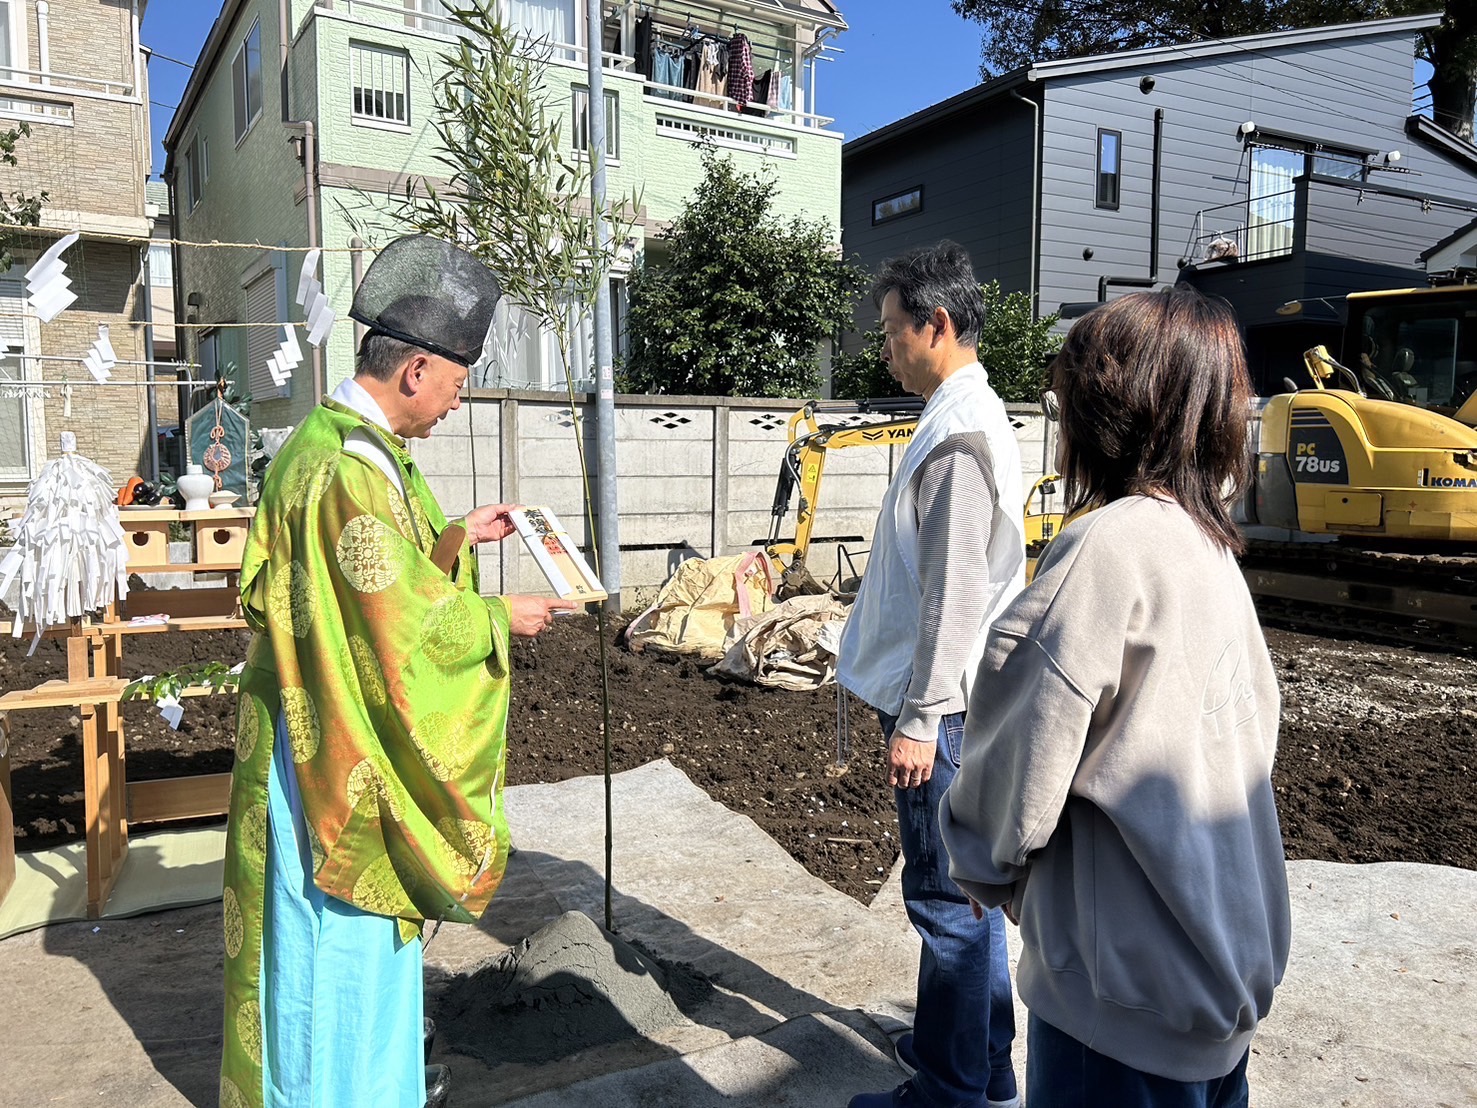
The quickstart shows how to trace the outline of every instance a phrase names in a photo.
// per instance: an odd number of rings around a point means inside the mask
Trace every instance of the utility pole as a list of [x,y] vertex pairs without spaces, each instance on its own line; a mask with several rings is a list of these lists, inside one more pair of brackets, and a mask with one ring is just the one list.
[[612,236],[607,210],[605,158],[608,143],[603,88],[603,19],[600,0],[587,0],[588,12],[587,62],[588,66],[588,117],[589,155],[592,165],[591,199],[596,239],[595,263],[600,276],[593,317],[594,330],[598,488],[599,573],[610,598],[604,603],[607,611],[619,614],[621,581],[611,323],[608,273]]

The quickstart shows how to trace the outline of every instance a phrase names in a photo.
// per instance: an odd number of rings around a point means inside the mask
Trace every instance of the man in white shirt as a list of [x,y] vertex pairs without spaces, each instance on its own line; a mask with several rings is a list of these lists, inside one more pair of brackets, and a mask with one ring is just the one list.
[[902,881],[906,909],[922,940],[914,1031],[898,1041],[898,1059],[912,1077],[893,1091],[853,1097],[849,1108],[978,1108],[1007,1108],[1019,1104],[1010,1055],[1014,1024],[1002,915],[998,908],[975,920],[968,899],[950,879],[938,821],[938,805],[958,767],[968,694],[990,621],[1024,585],[1023,487],[1018,449],[1008,417],[975,353],[985,310],[968,254],[948,240],[886,263],[873,287],[885,338],[882,357],[905,390],[926,398],[917,429],[884,497],[863,582],[842,638],[838,682],[878,710],[889,745],[889,782],[895,789],[904,864]]

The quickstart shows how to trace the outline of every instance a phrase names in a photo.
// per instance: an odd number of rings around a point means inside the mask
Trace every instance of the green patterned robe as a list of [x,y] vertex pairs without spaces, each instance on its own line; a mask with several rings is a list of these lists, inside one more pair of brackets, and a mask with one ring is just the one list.
[[[240,589],[245,616],[255,632],[241,679],[224,879],[225,1019],[220,1101],[229,1108],[262,1104],[261,947],[264,910],[268,775],[278,713],[284,713],[319,889],[370,913],[399,918],[402,938],[409,942],[427,919],[471,922],[483,913],[505,870],[508,844],[502,801],[509,680],[508,611],[503,599],[478,596],[471,546],[464,546],[450,578],[434,566],[429,555],[447,522],[402,441],[331,400],[302,422],[269,468],[243,559]],[[346,436],[362,428],[381,438],[400,467],[406,498],[370,460],[344,449]]]

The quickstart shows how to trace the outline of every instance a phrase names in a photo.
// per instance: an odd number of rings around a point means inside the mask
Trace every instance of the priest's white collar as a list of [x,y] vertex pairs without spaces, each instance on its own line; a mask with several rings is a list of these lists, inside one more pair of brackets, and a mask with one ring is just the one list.
[[352,377],[343,381],[331,394],[330,398],[351,409],[371,423],[392,434],[394,433],[385,415],[375,399]]

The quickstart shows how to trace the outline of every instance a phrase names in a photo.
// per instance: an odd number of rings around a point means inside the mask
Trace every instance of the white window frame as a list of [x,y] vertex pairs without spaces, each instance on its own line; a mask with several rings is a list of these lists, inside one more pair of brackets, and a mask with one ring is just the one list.
[[0,67],[0,80],[25,83],[30,83],[29,74],[13,72],[17,69],[22,70],[28,69],[29,54],[25,8],[25,0],[0,0],[6,10],[2,18],[6,25],[11,56],[4,67]]
[[[172,288],[174,282],[172,249],[168,242],[152,241],[149,245],[148,260],[150,288],[154,290]],[[156,259],[163,259],[162,263],[156,263]]]
[[[233,121],[235,141],[238,146],[243,142],[263,113],[264,103],[264,88],[260,17],[249,28],[232,60],[231,75],[233,95]],[[252,111],[251,94],[250,49],[253,37],[255,37],[257,99],[254,115]],[[236,69],[241,62],[240,74]]]
[[[349,64],[350,112],[351,122],[355,125],[406,133],[411,131],[410,59],[408,51],[401,48],[351,40]],[[380,96],[386,102],[398,92],[403,101],[403,119],[362,112],[358,106],[361,91],[367,100],[370,95]],[[365,84],[364,68],[366,61],[376,65],[376,78]],[[400,86],[396,91],[393,81],[385,82],[385,78],[398,63]],[[377,78],[381,85],[373,83]]]
[[[0,340],[0,357],[18,358],[20,380],[33,381],[41,379],[42,364],[36,357],[40,349],[40,323],[34,312],[27,310],[22,275],[35,258],[18,256],[11,272],[0,279],[0,301],[13,309],[5,313],[10,325]],[[41,447],[46,441],[45,405],[38,389],[27,389],[19,399],[22,431],[25,438],[23,445],[24,470],[0,470],[0,484],[26,482],[36,477],[42,462]]]
[[187,215],[193,212],[203,198],[205,177],[202,171],[205,167],[201,163],[201,139],[198,133],[193,135],[185,145],[183,157],[185,203],[184,207]]
[[[574,149],[581,153],[587,153],[589,149],[588,118],[589,88],[582,85],[571,85],[571,137]],[[608,165],[620,165],[620,118],[619,91],[606,88],[603,93],[606,105],[607,141],[606,161]]]

